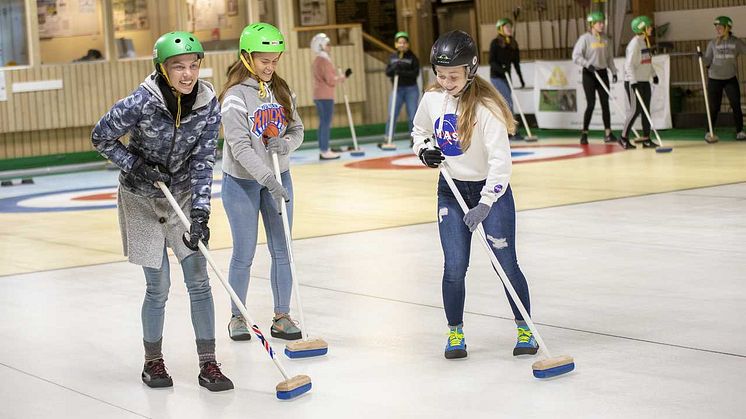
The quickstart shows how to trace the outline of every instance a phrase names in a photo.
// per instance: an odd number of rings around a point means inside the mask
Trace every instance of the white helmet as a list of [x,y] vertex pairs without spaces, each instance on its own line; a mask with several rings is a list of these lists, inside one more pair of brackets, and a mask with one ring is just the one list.
[[310,43],[310,47],[315,54],[318,54],[324,51],[324,49],[331,41],[329,37],[324,33],[317,33],[312,39]]

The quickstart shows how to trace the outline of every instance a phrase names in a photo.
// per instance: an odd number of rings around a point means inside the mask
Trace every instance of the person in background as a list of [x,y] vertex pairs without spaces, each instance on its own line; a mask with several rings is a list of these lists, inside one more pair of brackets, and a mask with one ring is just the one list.
[[[520,52],[518,44],[513,35],[513,22],[507,18],[502,18],[496,22],[497,33],[497,37],[491,41],[489,53],[490,79],[493,85],[503,97],[507,103],[512,113],[513,111],[512,93],[506,79],[511,76],[511,66],[514,68],[520,80],[521,88],[525,88],[525,84],[521,70],[520,63]],[[511,134],[510,140],[523,140],[522,136],[516,130],[515,134]]]
[[[645,106],[649,111],[652,93],[650,79],[657,85],[659,81],[652,63],[653,54],[649,38],[653,30],[652,20],[646,16],[638,16],[632,20],[631,27],[635,35],[629,43],[626,50],[624,70],[625,89],[630,105],[618,143],[625,149],[636,149],[635,145],[628,140],[631,129],[636,119],[643,112],[635,91],[639,92]],[[643,148],[655,148],[659,146],[650,140],[650,132],[651,122],[643,114],[642,121],[643,135],[641,139]]]
[[317,55],[312,64],[313,88],[313,98],[319,117],[318,140],[321,160],[339,159],[340,155],[330,149],[330,135],[331,125],[334,109],[334,94],[337,83],[345,81],[351,74],[351,69],[347,69],[344,76],[338,74],[330,56],[331,48],[331,40],[325,33],[318,33],[312,39],[310,45],[312,52]]
[[[417,79],[420,73],[420,64],[415,54],[410,50],[409,33],[401,31],[396,33],[395,38],[395,46],[397,50],[389,56],[389,61],[385,70],[386,75],[393,81],[395,76],[399,76],[397,84],[396,98],[394,108],[394,121],[397,121],[402,105],[406,104],[406,108],[409,126],[409,132],[411,132],[413,127],[413,120],[417,107],[420,91],[417,83]],[[390,118],[387,118],[385,135],[387,142],[390,131]],[[388,104],[390,108],[392,100],[389,99]],[[390,115],[391,109],[389,109],[386,115]]]
[[[732,35],[733,20],[726,16],[718,16],[714,21],[717,37],[709,42],[703,57],[704,64],[708,67],[708,100],[711,113],[711,121],[713,128],[716,124],[722,101],[723,91],[727,96],[732,109],[736,132],[735,139],[741,141],[746,140],[746,133],[743,129],[743,113],[741,109],[741,95],[739,83],[737,76],[738,72],[737,64],[738,56],[746,53],[746,42]],[[717,141],[710,138],[710,133],[706,132],[705,139],[708,143]]]

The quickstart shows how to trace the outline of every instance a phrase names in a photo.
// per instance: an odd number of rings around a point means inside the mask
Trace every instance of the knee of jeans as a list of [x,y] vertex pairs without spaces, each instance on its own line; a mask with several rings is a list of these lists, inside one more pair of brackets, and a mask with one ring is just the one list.
[[464,281],[468,268],[468,264],[464,263],[446,263],[444,269],[443,282],[451,284],[459,283]]
[[167,278],[167,280],[161,280],[156,282],[152,281],[148,282],[146,289],[146,299],[150,301],[165,303],[168,299],[169,290],[170,286],[170,282]]

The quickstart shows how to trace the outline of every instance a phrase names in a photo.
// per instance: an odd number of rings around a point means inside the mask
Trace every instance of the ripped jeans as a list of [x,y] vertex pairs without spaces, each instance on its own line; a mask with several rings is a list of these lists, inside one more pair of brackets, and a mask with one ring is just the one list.
[[[443,302],[449,326],[462,325],[465,299],[465,278],[470,256],[472,234],[463,221],[464,214],[445,180],[441,174],[438,184],[438,222],[440,239],[445,261],[442,283]],[[530,301],[527,281],[518,264],[515,246],[515,207],[511,187],[508,185],[507,191],[493,205],[483,225],[492,249],[499,262],[529,314],[530,314]],[[478,204],[485,181],[461,181],[453,180],[468,206],[472,208]],[[516,320],[523,320],[523,318],[506,289],[506,293]],[[487,257],[482,251],[481,245],[478,245],[480,257]],[[500,281],[495,276],[494,281]]]

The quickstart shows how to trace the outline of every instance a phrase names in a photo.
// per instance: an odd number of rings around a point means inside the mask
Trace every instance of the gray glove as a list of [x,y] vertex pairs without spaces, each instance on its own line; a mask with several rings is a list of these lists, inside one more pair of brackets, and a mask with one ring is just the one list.
[[463,220],[469,229],[470,233],[476,230],[478,225],[486,218],[490,211],[491,207],[483,203],[479,203],[477,206],[469,210],[464,216]]
[[279,182],[276,179],[273,175],[269,175],[263,179],[260,183],[267,188],[270,193],[277,204],[277,209],[280,210],[281,208],[281,199],[285,201],[285,202],[289,202],[290,200],[289,194],[286,188]]
[[267,149],[280,155],[287,155],[290,151],[290,147],[289,143],[286,139],[279,137],[268,137],[266,145]]

